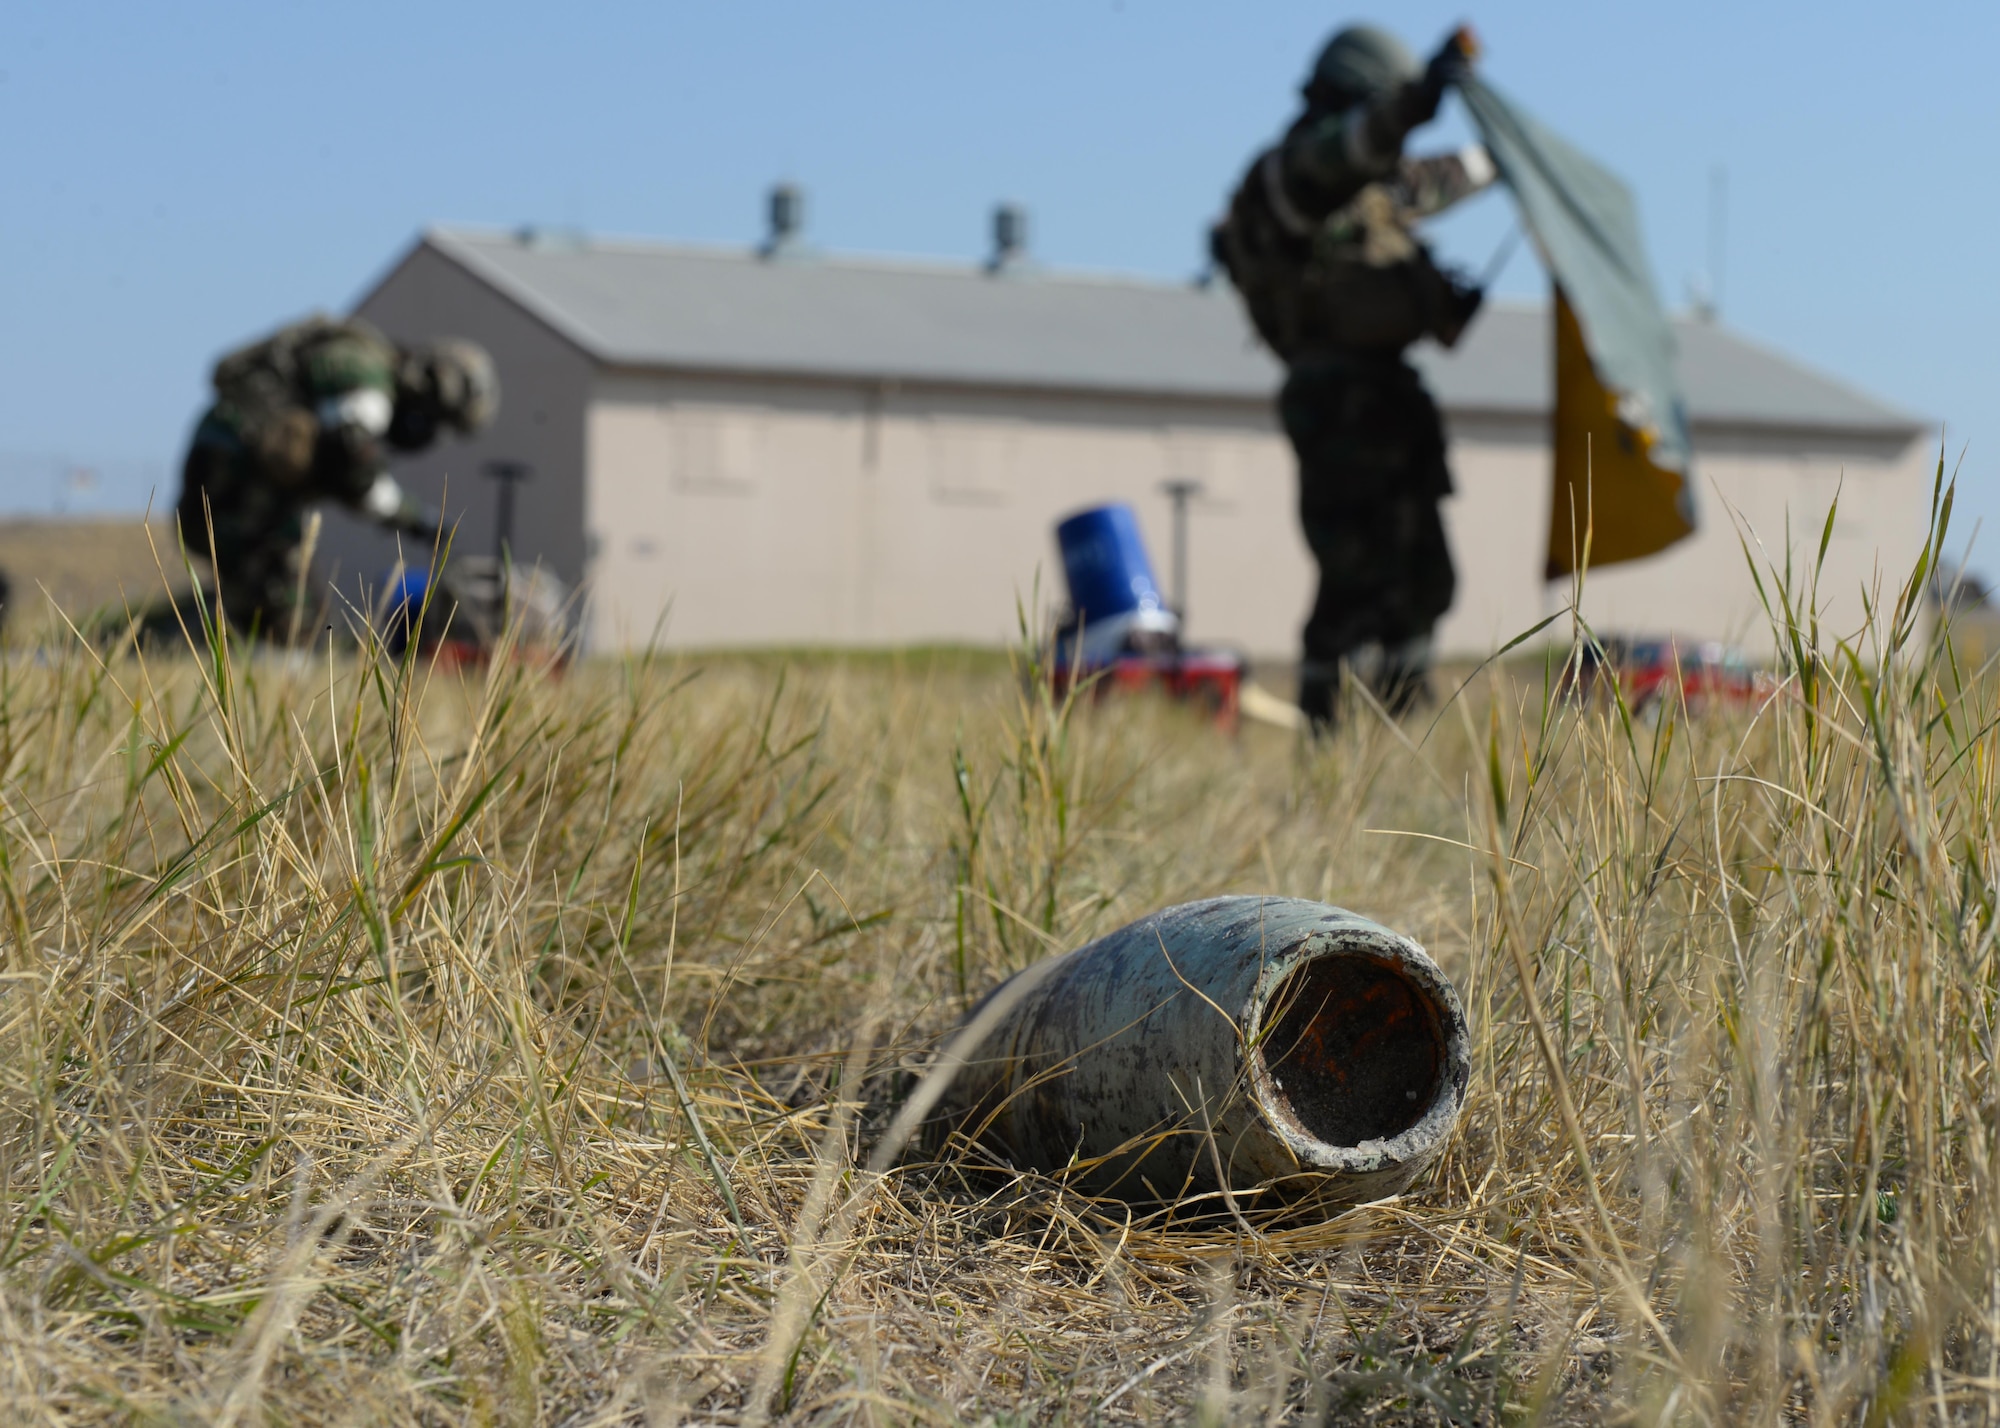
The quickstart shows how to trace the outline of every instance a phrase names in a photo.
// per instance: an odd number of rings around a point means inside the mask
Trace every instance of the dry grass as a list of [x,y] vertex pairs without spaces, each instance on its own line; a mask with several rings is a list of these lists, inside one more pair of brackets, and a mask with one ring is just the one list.
[[[1992,1419],[2000,1402],[2000,1205],[1996,1205],[1995,694],[1918,644],[1916,610],[1883,604],[1908,657],[1841,648],[1789,586],[1772,603],[1800,634],[1784,696],[1761,711],[1630,720],[1614,703],[1562,699],[1539,676],[1481,682],[1427,730],[1362,718],[1318,752],[1255,728],[1233,740],[1166,706],[1053,709],[992,661],[952,655],[790,661],[653,659],[585,664],[560,681],[518,664],[472,680],[348,654],[102,662],[74,639],[0,674],[0,913],[6,960],[0,1038],[0,1381],[18,1421],[423,1422],[1406,1420],[1876,1423]],[[1321,1224],[1257,1227],[1135,1219],[1040,1179],[991,1180],[910,1156],[875,1175],[886,1106],[966,1002],[1007,972],[1169,902],[1260,889],[1340,902],[1417,935],[1458,981],[1476,1021],[1475,1083],[1453,1150],[1416,1193]]]

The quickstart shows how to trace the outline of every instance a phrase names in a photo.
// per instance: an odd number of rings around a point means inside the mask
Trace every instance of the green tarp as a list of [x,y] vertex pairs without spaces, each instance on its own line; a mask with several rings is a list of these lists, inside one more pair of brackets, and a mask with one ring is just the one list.
[[1648,556],[1694,531],[1690,439],[1676,371],[1672,331],[1656,294],[1631,192],[1621,180],[1474,75],[1461,82],[1460,91],[1556,287],[1551,316],[1556,369],[1553,433],[1555,477],[1547,567],[1550,577],[1571,573],[1587,553],[1592,566]]

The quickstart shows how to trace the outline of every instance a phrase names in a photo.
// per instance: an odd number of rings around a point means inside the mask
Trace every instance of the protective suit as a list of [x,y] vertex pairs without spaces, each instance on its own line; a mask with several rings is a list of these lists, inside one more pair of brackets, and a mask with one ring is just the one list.
[[1300,521],[1321,573],[1316,601],[1304,630],[1300,705],[1317,725],[1331,720],[1342,665],[1357,664],[1389,708],[1401,712],[1425,691],[1432,628],[1451,604],[1456,582],[1437,504],[1451,489],[1440,413],[1404,351],[1423,336],[1453,346],[1480,305],[1480,292],[1437,264],[1417,234],[1417,224],[1491,183],[1495,171],[1483,148],[1416,160],[1402,155],[1407,134],[1436,115],[1444,90],[1470,67],[1470,33],[1457,31],[1421,70],[1398,40],[1359,25],[1342,31],[1328,44],[1303,90],[1305,109],[1280,142],[1254,159],[1213,235],[1213,254],[1238,290],[1260,335],[1289,368],[1278,410],[1300,465]]
[[401,349],[364,322],[314,316],[220,359],[213,372],[214,401],[199,420],[186,457],[177,512],[182,538],[192,554],[213,557],[224,613],[237,628],[276,632],[287,624],[301,584],[300,555],[304,513],[315,501],[333,500],[387,527],[429,542],[439,533],[440,516],[414,499],[386,469],[390,451],[421,451],[447,429],[469,434],[488,423],[498,404],[498,383],[486,352],[471,343],[447,340],[421,348]]

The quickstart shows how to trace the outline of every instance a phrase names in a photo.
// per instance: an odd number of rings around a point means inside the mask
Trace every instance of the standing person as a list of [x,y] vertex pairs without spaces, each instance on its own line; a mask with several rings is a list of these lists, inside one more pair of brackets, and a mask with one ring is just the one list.
[[490,357],[473,343],[449,339],[414,348],[399,348],[365,322],[314,316],[220,359],[213,372],[214,401],[200,419],[185,461],[177,514],[182,539],[191,553],[213,558],[222,607],[232,626],[282,637],[302,585],[303,514],[315,500],[332,500],[428,544],[438,536],[441,516],[412,497],[386,469],[388,451],[422,451],[446,428],[466,435],[485,426],[498,406],[498,385]]
[[1351,26],[1327,43],[1302,91],[1306,107],[1282,140],[1254,160],[1212,236],[1213,253],[1240,293],[1261,336],[1288,368],[1278,410],[1300,465],[1300,522],[1321,574],[1317,598],[1304,631],[1299,704],[1316,728],[1331,724],[1343,664],[1354,663],[1389,710],[1402,713],[1427,693],[1432,629],[1452,602],[1455,578],[1437,505],[1451,489],[1441,417],[1404,350],[1425,335],[1453,346],[1478,308],[1482,293],[1439,266],[1415,233],[1416,224],[1488,184],[1495,172],[1483,148],[1418,160],[1402,156],[1406,135],[1435,116],[1446,87],[1469,68],[1476,51],[1470,30],[1458,29],[1421,70],[1400,40],[1372,26]]

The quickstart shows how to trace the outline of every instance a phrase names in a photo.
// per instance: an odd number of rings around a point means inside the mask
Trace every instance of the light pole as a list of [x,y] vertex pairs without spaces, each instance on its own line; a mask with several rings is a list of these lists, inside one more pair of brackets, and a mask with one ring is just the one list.
[[1159,488],[1172,501],[1173,515],[1171,565],[1171,596],[1173,608],[1184,630],[1187,622],[1188,582],[1188,508],[1190,500],[1203,492],[1203,484],[1198,480],[1179,478],[1163,482]]
[[484,474],[498,483],[498,499],[496,515],[495,555],[504,565],[511,560],[511,548],[515,507],[515,493],[518,485],[532,476],[532,467],[520,461],[496,460],[485,463]]

